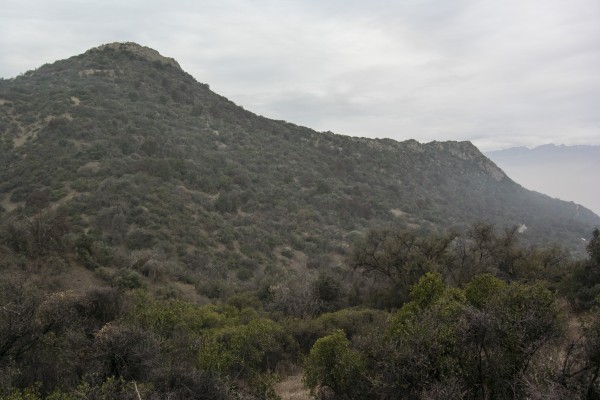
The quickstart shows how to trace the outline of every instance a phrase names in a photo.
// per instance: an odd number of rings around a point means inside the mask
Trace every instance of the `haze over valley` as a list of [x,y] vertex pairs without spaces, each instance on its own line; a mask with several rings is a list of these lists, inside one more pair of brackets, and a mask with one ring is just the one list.
[[525,187],[551,196],[583,205],[600,215],[600,184],[595,172],[600,170],[600,146],[568,146],[545,145],[530,149],[521,147],[484,153],[514,180]]

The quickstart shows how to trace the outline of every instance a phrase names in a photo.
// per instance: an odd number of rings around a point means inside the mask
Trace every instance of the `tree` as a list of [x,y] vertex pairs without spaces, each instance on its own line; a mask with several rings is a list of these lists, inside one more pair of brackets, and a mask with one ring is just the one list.
[[387,334],[382,338],[374,337],[363,343],[362,350],[368,363],[366,367],[372,387],[378,398],[447,398],[488,399],[524,398],[526,385],[532,370],[543,368],[536,356],[544,349],[549,349],[553,339],[560,337],[562,326],[560,315],[553,294],[541,286],[516,283],[509,284],[488,274],[477,277],[463,290],[446,286],[440,274],[427,272],[411,289],[410,301],[404,304],[391,319]]
[[468,305],[466,313],[468,323],[464,339],[470,351],[473,375],[478,377],[474,383],[482,395],[494,398],[523,397],[523,377],[527,375],[537,353],[562,333],[562,320],[553,294],[540,285],[527,285],[519,283],[507,284],[490,275],[482,275],[474,279],[465,289]]
[[371,230],[363,240],[358,242],[354,247],[350,259],[350,264],[354,269],[376,278],[383,277],[392,288],[392,298],[388,300],[388,306],[398,306],[407,300],[410,287],[417,282],[420,277],[427,272],[441,270],[448,260],[449,254],[449,247],[455,236],[453,233],[442,235],[432,234],[428,236],[409,230],[383,229],[379,230]]
[[321,304],[321,311],[331,311],[337,308],[340,302],[341,292],[341,283],[331,275],[323,273],[320,273],[316,281],[311,285],[315,296]]
[[586,310],[598,305],[600,298],[600,231],[597,227],[593,232],[592,238],[587,246],[587,251],[590,259],[577,262],[571,269],[570,273],[563,281],[561,285],[562,290],[577,309],[582,310]]
[[474,222],[467,233],[468,238],[470,241],[470,262],[473,263],[478,273],[491,273],[501,276],[506,279],[512,280],[516,279],[519,272],[520,264],[526,260],[527,254],[523,248],[518,245],[519,226],[515,226],[507,227],[499,233],[492,224],[481,222]]
[[365,364],[359,353],[350,348],[350,343],[343,330],[339,329],[331,334],[321,338],[316,341],[305,361],[305,368],[304,383],[311,389],[311,393],[326,393],[328,388],[334,393],[335,398],[346,399],[366,398],[366,387],[364,378],[365,372]]
[[65,214],[47,210],[40,210],[31,217],[27,217],[20,221],[16,220],[9,223],[7,227],[4,241],[16,252],[26,253],[31,256],[41,256],[53,251],[61,250],[63,245],[62,238],[70,231],[70,226],[67,218]]
[[152,370],[159,366],[159,343],[153,335],[147,331],[113,322],[104,325],[101,330],[97,332],[93,348],[94,358],[99,364],[96,370],[100,372],[103,378],[113,377],[128,380],[141,380],[146,378]]
[[285,348],[291,346],[291,337],[284,332],[283,328],[273,321],[265,318],[257,318],[244,325],[230,326],[214,330],[204,335],[202,339],[202,345],[199,352],[199,364],[202,369],[237,378],[248,378],[253,377],[261,373],[274,370],[277,364],[283,357]]
[[600,268],[600,228],[594,228],[593,235],[587,247],[587,251],[590,257],[592,262],[596,264]]
[[377,382],[376,390],[380,398],[390,398],[394,396],[417,398],[424,391],[431,389],[434,384],[456,379],[456,387],[460,387],[464,378],[463,361],[465,356],[461,333],[464,329],[464,307],[465,299],[462,291],[444,285],[441,275],[436,273],[427,273],[411,288],[410,299],[392,318],[385,341],[371,358],[378,361],[368,369],[376,372],[370,381]]

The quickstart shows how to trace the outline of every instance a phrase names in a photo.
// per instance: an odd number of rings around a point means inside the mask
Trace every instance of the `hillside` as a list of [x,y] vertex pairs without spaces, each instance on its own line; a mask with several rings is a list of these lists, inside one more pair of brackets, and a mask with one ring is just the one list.
[[428,230],[461,228],[476,220],[490,221],[501,227],[522,224],[528,227],[523,236],[526,242],[546,244],[557,242],[575,251],[583,251],[582,237],[587,237],[600,218],[581,206],[549,198],[518,186],[470,143],[376,140],[348,137],[327,132],[317,132],[282,121],[270,120],[240,108],[182,70],[175,61],[134,43],[116,43],[92,49],[83,54],[43,66],[16,78],[0,80],[0,201],[3,220],[19,223],[45,209],[67,217],[71,242],[85,243],[87,262],[93,267],[115,264],[119,255],[159,259],[168,271],[191,271],[202,276],[245,282],[320,263],[336,262],[356,235],[372,227],[393,225]]
[[593,179],[594,171],[600,170],[600,146],[569,146],[549,144],[529,149],[524,147],[512,148],[490,152],[485,154],[517,182],[528,188],[554,197],[579,203],[593,210],[596,214],[600,213],[600,188]]
[[182,70],[176,61],[134,43],[113,43],[0,82],[0,400],[142,399],[200,400],[330,398],[366,399],[417,398],[513,399],[598,398],[600,391],[599,364],[600,234],[600,218],[586,208],[527,190],[515,182],[470,143],[370,140],[320,132],[254,115],[211,91]]

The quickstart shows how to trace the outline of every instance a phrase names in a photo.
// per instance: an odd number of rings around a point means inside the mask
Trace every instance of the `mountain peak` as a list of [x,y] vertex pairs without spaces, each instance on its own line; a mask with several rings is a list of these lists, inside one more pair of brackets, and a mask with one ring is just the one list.
[[182,69],[175,59],[163,56],[157,51],[149,47],[143,46],[134,42],[114,42],[112,43],[107,43],[91,49],[87,52],[112,50],[131,53],[148,60],[152,62],[158,62],[176,67],[178,69]]
[[14,218],[50,208],[72,215],[73,232],[94,232],[102,242],[136,251],[157,248],[167,256],[205,271],[218,271],[235,250],[242,277],[251,276],[258,265],[269,265],[283,248],[310,257],[350,245],[348,233],[376,226],[396,225],[426,229],[460,228],[480,219],[505,225],[524,224],[529,228],[523,239],[539,243],[555,238],[576,251],[583,251],[581,239],[600,223],[600,218],[573,205],[530,192],[512,182],[470,142],[397,142],[390,139],[363,139],[318,132],[281,121],[263,118],[242,109],[184,72],[175,61],[136,43],[108,43],[72,57],[49,64],[11,81],[0,80],[0,216]]

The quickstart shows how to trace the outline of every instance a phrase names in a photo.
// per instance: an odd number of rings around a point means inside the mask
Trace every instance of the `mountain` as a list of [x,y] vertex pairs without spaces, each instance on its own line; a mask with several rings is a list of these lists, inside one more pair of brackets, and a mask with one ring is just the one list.
[[584,205],[592,210],[597,214],[600,214],[600,187],[594,173],[600,170],[600,146],[588,146],[584,145],[572,146],[548,144],[533,148],[519,147],[489,152],[485,154],[507,173],[512,179],[528,188],[560,199],[573,201]]
[[[519,186],[469,142],[420,142],[356,138],[321,132],[255,115],[214,92],[182,70],[176,61],[135,43],[111,43],[70,58],[45,65],[13,79],[0,79],[0,213],[12,248],[36,247],[29,250],[42,252],[52,244],[52,231],[61,225],[81,260],[101,274],[115,274],[120,266],[144,265],[140,272],[147,276],[168,273],[183,277],[191,275],[243,284],[325,263],[338,264],[354,237],[372,227],[393,225],[425,230],[462,229],[474,221],[485,220],[501,226],[526,225],[522,238],[527,242],[542,244],[559,243],[575,251],[583,251],[582,237],[588,237],[594,226],[600,225],[600,218],[582,206],[550,198]],[[28,245],[9,233],[20,227],[31,236]],[[209,290],[226,290],[217,285]]]

